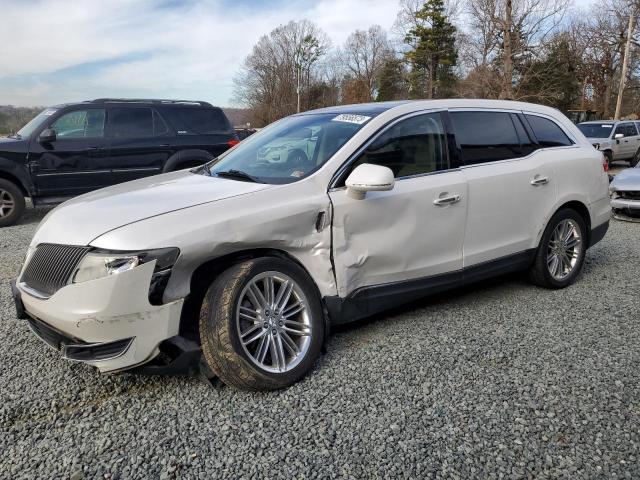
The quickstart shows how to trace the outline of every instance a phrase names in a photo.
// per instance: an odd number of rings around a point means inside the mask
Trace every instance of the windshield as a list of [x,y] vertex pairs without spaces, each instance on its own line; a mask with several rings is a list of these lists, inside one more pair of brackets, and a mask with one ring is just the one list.
[[42,112],[35,117],[24,126],[17,132],[17,136],[25,138],[31,135],[45,120],[57,111],[54,109],[47,109]]
[[293,182],[309,175],[319,168],[360,129],[370,120],[371,116],[339,114],[311,114],[288,117],[249,137],[218,161],[213,161],[205,167],[204,172],[213,175],[236,178],[240,180],[279,184]]
[[614,125],[611,123],[585,123],[577,125],[578,129],[588,138],[609,138]]

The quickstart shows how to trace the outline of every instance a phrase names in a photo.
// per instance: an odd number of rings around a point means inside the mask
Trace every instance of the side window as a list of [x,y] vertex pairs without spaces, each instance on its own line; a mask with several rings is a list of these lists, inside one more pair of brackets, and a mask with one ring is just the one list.
[[521,157],[520,141],[509,113],[501,112],[481,112],[477,111],[463,112],[450,112],[451,119],[454,126],[455,134],[462,153],[462,163],[466,165],[476,164]]
[[623,136],[627,136],[626,128],[624,124],[618,124],[614,132],[614,138],[615,136],[615,135],[622,134]]
[[541,147],[548,147],[569,146],[573,144],[573,143],[559,126],[554,122],[546,118],[534,115],[525,115]]
[[54,129],[58,138],[94,138],[104,136],[105,113],[105,109],[88,109],[73,111],[65,114],[53,122],[50,128]]
[[110,135],[117,138],[131,138],[150,137],[154,135],[154,127],[152,111],[150,108],[130,107],[115,107],[110,109],[108,122]]
[[424,114],[405,119],[392,126],[373,141],[353,164],[351,170],[362,163],[374,164],[388,167],[392,170],[396,178],[444,170],[448,168],[446,149],[446,140],[440,114]]
[[626,134],[625,136],[637,136],[638,134],[635,124],[631,123],[629,123],[628,125],[627,123]]

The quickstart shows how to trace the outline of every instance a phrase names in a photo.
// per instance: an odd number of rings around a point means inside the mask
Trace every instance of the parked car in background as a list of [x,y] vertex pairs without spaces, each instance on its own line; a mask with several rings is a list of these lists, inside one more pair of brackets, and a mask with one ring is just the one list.
[[[574,283],[582,269],[586,250],[604,237],[610,221],[609,185],[600,155],[567,118],[553,108],[518,102],[478,100],[439,100],[351,105],[306,112],[277,121],[205,166],[127,183],[72,199],[47,215],[32,240],[13,292],[19,318],[26,318],[35,333],[69,359],[85,362],[107,373],[144,365],[159,374],[161,358],[176,358],[165,368],[200,360],[200,347],[206,364],[225,384],[257,390],[287,387],[304,376],[314,365],[331,325],[353,321],[445,289],[513,271],[527,271],[533,284],[555,289]],[[267,152],[284,145],[296,145],[275,161]],[[299,149],[306,152],[306,162],[287,153]]]
[[198,166],[216,157],[237,143],[238,139],[224,112],[206,102],[169,100],[145,100],[100,99],[47,108],[11,137],[0,140],[0,227],[11,225],[19,219],[25,209],[25,197],[30,197],[34,205],[58,203],[77,195],[108,186],[152,175]]
[[627,161],[632,168],[637,165],[640,158],[640,122],[630,121],[591,121],[578,124],[577,127],[592,144],[597,149],[603,152],[609,163],[616,161]]
[[633,168],[626,169],[616,175],[613,180],[610,186],[611,200],[611,204],[614,216],[619,219],[640,221],[640,163]]

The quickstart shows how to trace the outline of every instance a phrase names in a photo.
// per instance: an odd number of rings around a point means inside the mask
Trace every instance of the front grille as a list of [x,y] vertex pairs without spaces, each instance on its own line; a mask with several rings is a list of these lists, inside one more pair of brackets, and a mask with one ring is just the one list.
[[619,198],[621,198],[631,200],[640,200],[640,191],[617,191]]
[[57,291],[68,283],[69,278],[80,261],[88,251],[88,247],[73,246],[54,244],[40,244],[35,251],[23,273],[21,281],[34,290],[48,296],[52,295]]

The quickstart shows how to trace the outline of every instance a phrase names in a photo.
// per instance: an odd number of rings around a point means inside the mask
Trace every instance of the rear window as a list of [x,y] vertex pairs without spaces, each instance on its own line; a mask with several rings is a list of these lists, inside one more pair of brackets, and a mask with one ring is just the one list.
[[542,147],[548,147],[569,146],[573,144],[573,143],[558,125],[554,122],[546,118],[533,115],[525,115],[539,143]]
[[166,107],[167,115],[179,134],[209,134],[230,133],[231,127],[225,115],[222,110],[215,108],[177,107]]

